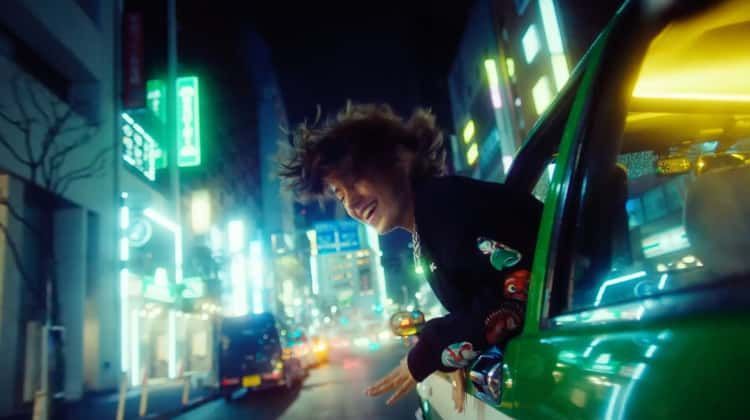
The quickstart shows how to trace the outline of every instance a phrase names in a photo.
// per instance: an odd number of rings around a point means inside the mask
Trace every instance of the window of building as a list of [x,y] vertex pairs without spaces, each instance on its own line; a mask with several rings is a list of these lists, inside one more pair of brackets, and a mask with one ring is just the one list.
[[553,97],[548,76],[542,76],[535,84],[532,90],[532,95],[534,102],[535,109],[537,114],[540,115],[544,112],[552,101]]
[[538,33],[535,25],[531,24],[527,29],[522,37],[522,43],[524,54],[525,59],[527,63],[531,63],[539,52],[541,47]]

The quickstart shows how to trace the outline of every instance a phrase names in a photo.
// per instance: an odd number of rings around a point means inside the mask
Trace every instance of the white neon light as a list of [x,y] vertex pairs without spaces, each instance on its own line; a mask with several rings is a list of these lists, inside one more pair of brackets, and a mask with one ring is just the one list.
[[234,220],[229,222],[227,226],[228,246],[230,252],[234,253],[243,251],[245,244],[245,229],[243,221],[239,220]]
[[[128,372],[129,358],[129,323],[128,298],[129,292],[128,288],[129,274],[128,269],[124,268],[120,270],[119,282],[120,280],[120,318],[121,326],[120,330],[121,336],[121,372]],[[131,377],[135,374],[131,372]]]
[[551,57],[553,74],[557,90],[562,88],[569,77],[567,62],[565,55],[557,16],[554,5],[552,0],[539,0],[539,6],[541,13],[545,36]]
[[[369,245],[373,252],[372,258],[374,259],[373,264],[375,268],[376,282],[377,282],[379,297],[379,302],[382,308],[386,308],[386,284],[385,271],[382,265],[381,260],[382,253],[379,241],[379,236],[376,230],[370,226],[366,226],[366,233]],[[383,311],[384,315],[385,311]]]
[[212,227],[210,233],[210,241],[212,253],[215,255],[220,255],[223,248],[223,242],[222,233],[217,227]]
[[527,63],[531,63],[538,53],[540,49],[540,44],[536,26],[531,24],[524,34],[522,38],[522,44],[524,52],[524,56]]
[[230,268],[230,276],[232,287],[230,310],[230,312],[236,316],[242,316],[248,313],[247,291],[246,282],[246,269],[245,258],[243,254],[237,254],[232,257]]
[[646,276],[647,272],[643,271],[638,272],[634,273],[611,279],[607,280],[603,282],[598,291],[594,306],[599,306],[607,287],[611,286],[636,279]]
[[650,345],[644,355],[647,359],[648,358],[654,357],[653,356],[656,351],[658,347],[655,345]]
[[319,287],[317,259],[317,255],[310,255],[310,265],[312,285],[312,292],[315,296],[319,294]]
[[554,163],[549,163],[547,167],[548,177],[550,181],[552,180],[554,173],[555,167],[556,169],[556,164]]
[[130,222],[130,214],[128,206],[124,206],[120,208],[119,219],[120,229],[122,230],[126,230],[129,228]]
[[507,155],[502,157],[502,160],[504,168],[505,174],[507,174],[508,173],[510,169],[514,159],[513,156],[512,156]]
[[632,379],[636,380],[641,378],[645,370],[647,365],[645,363],[641,362],[636,365],[636,366],[632,375]]
[[589,357],[594,348],[604,339],[601,337],[596,337],[590,344],[583,353],[582,356],[585,358]]
[[180,230],[180,228],[177,224],[170,220],[151,208],[147,208],[143,210],[144,215],[153,221],[162,226],[173,232]]
[[174,237],[175,278],[175,283],[180,285],[183,281],[183,266],[182,231],[181,227],[151,208],[146,208],[143,212],[146,217],[169,230],[173,233]]
[[130,246],[129,244],[129,240],[127,236],[124,236],[120,238],[119,245],[120,261],[124,262],[129,260],[129,250]]
[[261,243],[258,239],[250,243],[250,248],[249,257],[252,291],[253,313],[257,314],[262,313],[264,309],[263,304],[263,263]]
[[667,280],[668,278],[668,274],[664,273],[661,277],[659,282],[658,287],[659,290],[663,290],[666,285]]
[[170,378],[175,378],[177,374],[177,370],[176,361],[177,358],[176,353],[177,353],[176,346],[176,333],[175,310],[169,310],[168,313],[168,373]]

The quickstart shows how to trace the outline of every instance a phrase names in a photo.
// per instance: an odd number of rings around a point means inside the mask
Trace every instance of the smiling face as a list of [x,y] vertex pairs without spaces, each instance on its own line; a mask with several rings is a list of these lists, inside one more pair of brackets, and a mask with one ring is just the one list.
[[356,179],[332,174],[325,178],[332,192],[342,204],[349,216],[376,229],[379,234],[385,234],[399,227],[411,229],[413,224],[413,210],[411,190],[409,179],[405,171],[395,168],[379,175],[371,174],[363,174]]

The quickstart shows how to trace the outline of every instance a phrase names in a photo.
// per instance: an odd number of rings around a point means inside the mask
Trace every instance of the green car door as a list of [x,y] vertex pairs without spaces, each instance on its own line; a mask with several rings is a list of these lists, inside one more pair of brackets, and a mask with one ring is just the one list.
[[570,99],[561,98],[545,116],[549,120],[565,115],[557,133],[543,120],[535,132],[546,129],[545,138],[560,136],[558,151],[549,142],[530,141],[513,166],[531,165],[518,171],[540,172],[556,151],[554,175],[548,189],[534,264],[525,326],[522,334],[510,341],[505,351],[502,394],[495,409],[508,416],[524,419],[578,418],[583,419],[743,418],[750,376],[750,162],[750,8],[745,0],[736,0],[660,11],[654,2],[627,2],[605,29],[577,69],[566,92]]

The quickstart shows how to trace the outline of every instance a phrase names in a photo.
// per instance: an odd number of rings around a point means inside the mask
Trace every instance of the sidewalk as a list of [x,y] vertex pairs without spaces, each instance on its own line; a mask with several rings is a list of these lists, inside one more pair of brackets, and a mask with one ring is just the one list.
[[[196,407],[214,399],[218,396],[216,389],[207,387],[199,388],[191,388],[190,395],[190,403],[186,406],[182,405],[183,384],[172,382],[167,384],[155,384],[149,386],[148,397],[148,406],[146,418],[155,419],[171,418],[183,412]],[[82,400],[66,404],[61,415],[53,417],[57,420],[115,420],[119,396],[117,392],[85,396]],[[139,419],[138,415],[141,395],[140,388],[128,390],[126,395],[124,419]],[[21,420],[31,420],[31,412],[26,415],[14,416],[6,419]]]

